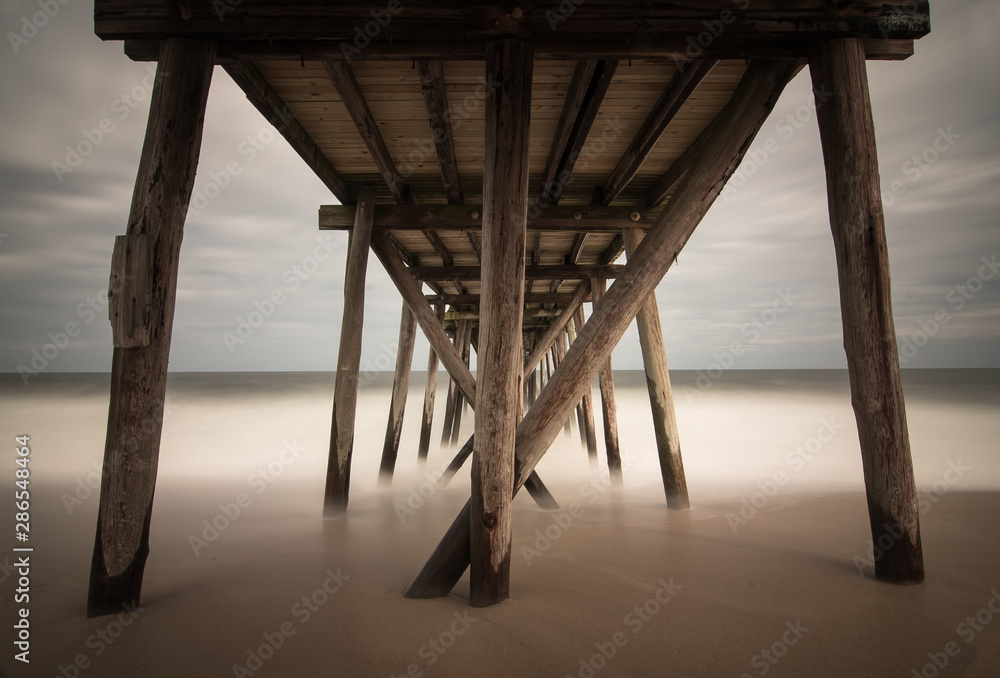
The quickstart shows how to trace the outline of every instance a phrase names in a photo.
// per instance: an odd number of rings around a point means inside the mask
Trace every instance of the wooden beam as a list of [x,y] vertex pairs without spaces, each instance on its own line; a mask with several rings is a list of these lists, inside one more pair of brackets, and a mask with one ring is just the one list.
[[602,188],[602,205],[609,205],[629,183],[641,167],[667,127],[690,96],[719,62],[711,60],[696,61],[691,65],[680,62],[677,71],[649,113],[627,149],[623,154]]
[[[616,281],[583,328],[560,369],[518,426],[515,445],[515,493],[557,436],[561,422],[592,382],[648,296],[655,288],[738,166],[743,155],[769,114],[796,67],[795,62],[750,62],[733,97],[725,108],[726,113],[704,153],[685,178],[678,190],[628,264],[625,274]],[[471,506],[467,504],[447,531],[433,554],[403,595],[412,598],[427,598],[448,595],[468,566]]]
[[817,113],[827,177],[829,212],[837,259],[845,349],[847,355],[853,404],[859,433],[873,542],[878,545],[880,556],[874,560],[876,577],[891,582],[919,582],[925,579],[918,508],[894,326],[890,277],[875,135],[863,48],[858,39],[847,38],[822,43],[809,60],[814,92],[832,92],[823,102],[817,95]]
[[[454,378],[450,378],[446,398],[444,417],[441,439],[441,446],[446,448],[450,443],[454,427],[454,422],[459,400],[459,396],[457,382]],[[468,321],[463,319],[457,322],[453,342],[460,355],[462,355]]]
[[[600,366],[599,377],[599,382],[602,404],[603,422],[606,456],[612,486],[621,487],[623,483],[620,449],[617,419],[617,409],[611,359],[610,353],[605,362]],[[605,293],[606,280],[599,278],[595,278],[591,280],[593,304],[595,314]]]
[[399,203],[405,204],[411,202],[411,193],[398,172],[364,96],[348,63],[337,59],[324,59],[323,64],[343,103],[355,125],[373,160],[394,199]]
[[[620,265],[611,265],[579,264],[577,265],[545,265],[537,266],[529,265],[524,267],[524,276],[526,280],[583,280],[597,275],[606,278],[617,278],[625,268]],[[466,281],[481,280],[482,270],[480,266],[419,266],[408,269],[413,278],[420,281],[430,280],[439,281],[459,280]]]
[[442,180],[449,204],[460,205],[464,200],[458,171],[454,141],[450,120],[448,99],[441,60],[416,60],[416,69],[421,81],[421,87],[428,115],[432,136],[441,169]]
[[467,231],[466,234],[468,239],[477,259],[481,263],[482,261],[482,254],[479,236],[474,231]]
[[[622,228],[635,228],[648,229],[655,221],[660,210],[630,207],[586,206],[554,206],[545,209],[528,221],[528,230],[532,232],[553,231],[568,233],[590,233],[619,234]],[[478,233],[482,228],[482,205],[400,205],[376,205],[374,230],[379,231],[468,231]],[[324,205],[318,209],[319,230],[348,230],[354,221],[348,205]]]
[[511,509],[513,478],[514,433],[519,420],[523,362],[521,343],[529,165],[529,137],[533,60],[531,43],[516,39],[498,39],[487,45],[486,80],[499,84],[485,96],[485,119],[482,294],[479,348],[477,355],[479,380],[472,465],[470,603],[477,608],[496,604],[509,597],[511,545]]
[[225,70],[241,89],[253,105],[278,132],[282,135],[316,175],[344,205],[354,204],[355,198],[354,192],[274,89],[256,66],[250,61],[236,61],[224,66]]
[[346,509],[349,499],[350,472],[353,449],[357,401],[358,377],[361,356],[366,274],[375,196],[374,188],[366,187],[359,190],[355,226],[350,233],[345,271],[344,302],[336,375],[328,466],[324,494],[324,515],[335,515]]
[[656,206],[663,202],[673,189],[678,185],[680,181],[700,155],[704,146],[712,135],[718,116],[709,123],[692,144],[688,146],[648,192],[643,202],[646,207]]
[[[720,21],[722,35],[712,36],[711,50],[728,49],[748,57],[789,56],[769,44],[849,36],[889,39],[917,39],[931,29],[927,0],[855,0],[849,4],[831,6],[827,0],[801,0],[791,5],[783,2],[753,2],[743,10],[728,0],[683,0],[667,3],[650,3],[639,0],[591,2],[575,5],[570,16],[559,0],[538,0],[515,14],[509,3],[495,2],[477,4],[473,13],[462,0],[447,0],[416,6],[406,5],[391,18],[391,26],[360,46],[355,29],[373,21],[371,3],[326,3],[267,0],[229,4],[191,3],[180,13],[172,0],[125,4],[119,0],[95,0],[95,33],[104,40],[151,39],[176,36],[237,42],[254,41],[259,52],[280,53],[297,61],[311,43],[321,43],[321,49],[347,59],[406,58],[484,57],[484,43],[493,37],[516,36],[539,43],[538,58],[569,54],[576,58],[594,58],[591,54],[610,52],[625,58],[643,58],[648,54],[686,58],[695,38],[708,29],[706,22]],[[731,20],[723,26],[719,17]]]
[[[427,380],[425,389],[421,430],[418,448],[418,464],[422,469],[426,464],[426,460],[428,456],[433,419],[437,388],[437,378],[439,361],[434,348],[430,346],[428,357]],[[436,302],[434,308],[439,321],[443,320],[444,302]]]
[[393,387],[380,467],[379,482],[384,486],[391,485],[400,442],[411,368],[416,330],[415,318],[404,303],[402,308]]
[[[593,398],[592,389],[589,385],[584,391],[582,401],[588,458],[592,466],[596,464],[597,460],[597,450],[596,431],[593,407]],[[585,323],[583,306],[581,305],[577,310],[574,316],[574,323],[577,329],[577,336]],[[574,337],[574,344],[576,340]]]
[[622,239],[621,233],[618,233],[612,240],[599,258],[599,262],[604,265],[610,265],[616,260],[617,260],[624,250],[624,243]]
[[[573,297],[575,293],[558,293],[554,294],[541,292],[543,293],[526,293],[524,298],[525,304],[554,304],[561,306],[569,302]],[[481,294],[463,294],[459,295],[451,294],[443,295],[432,295],[432,299],[439,299],[449,304],[456,306],[470,305],[475,306],[479,304],[481,300]],[[587,286],[587,296],[583,301],[587,301],[589,297],[589,283]]]
[[87,617],[120,613],[124,606],[139,607],[144,568],[149,552],[149,533],[165,400],[167,368],[173,323],[180,247],[201,147],[205,109],[213,70],[214,44],[173,38],[164,42],[152,93],[148,121],[127,225],[126,240],[148,242],[152,271],[145,290],[136,289],[138,282],[126,279],[130,259],[140,253],[128,252],[116,262],[122,267],[114,272],[125,285],[111,288],[111,295],[129,290],[142,297],[141,341],[127,348],[120,344],[113,349],[109,414],[94,549],[90,572]]
[[533,351],[524,362],[523,377],[536,368],[557,340],[558,335],[581,306],[589,293],[589,284],[581,284],[569,301],[536,344]]
[[545,167],[543,171],[538,195],[536,200],[539,205],[550,205],[554,203],[549,197],[553,192],[567,148],[577,126],[580,114],[586,104],[588,95],[592,90],[593,77],[599,63],[596,59],[577,62],[564,99],[562,111],[554,133]]
[[[690,508],[690,504],[682,458],[678,427],[658,306],[654,291],[647,298],[636,318],[651,410],[662,480],[668,508],[680,510]],[[644,237],[644,233],[634,229],[627,229],[622,233],[628,254],[633,255]]]

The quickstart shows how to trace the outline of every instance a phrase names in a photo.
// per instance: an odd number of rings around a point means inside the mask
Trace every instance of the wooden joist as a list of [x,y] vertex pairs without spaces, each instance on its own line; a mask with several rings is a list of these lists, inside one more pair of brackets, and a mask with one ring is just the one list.
[[354,192],[281,98],[256,66],[249,61],[236,61],[225,66],[225,70],[240,87],[254,106],[277,131],[282,135],[316,175],[343,204],[353,204],[355,200]]
[[563,108],[554,133],[536,201],[540,205],[550,205],[558,201],[554,188],[571,138],[578,125],[578,119],[587,102],[589,97],[593,97],[592,81],[599,64],[598,60],[586,60],[577,62],[564,99]]
[[441,60],[422,60],[416,61],[416,69],[421,81],[421,88],[427,110],[432,136],[441,170],[442,180],[449,204],[461,205],[464,201],[458,169],[447,94]]
[[[616,278],[625,268],[620,265],[579,265],[556,265],[524,266],[524,275],[526,280],[578,280],[598,276],[605,278]],[[441,281],[454,280],[472,281],[481,279],[482,272],[479,266],[418,266],[407,269],[413,278],[420,281],[431,280]]]

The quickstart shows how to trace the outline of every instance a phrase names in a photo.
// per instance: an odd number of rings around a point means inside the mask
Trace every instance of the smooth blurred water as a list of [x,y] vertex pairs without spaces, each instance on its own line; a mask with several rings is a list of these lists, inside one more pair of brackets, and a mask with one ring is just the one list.
[[[854,490],[863,488],[862,467],[846,371],[741,371],[731,370],[712,381],[694,372],[677,371],[672,375],[684,462],[692,498],[723,495],[736,496],[779,477],[788,491]],[[331,373],[186,373],[170,375],[158,478],[176,483],[207,481],[226,487],[294,487],[293,497],[312,503],[320,501],[327,459],[333,384]],[[969,468],[953,485],[955,489],[1000,489],[999,418],[1000,370],[928,370],[903,372],[911,443],[918,487],[929,488],[944,477],[951,464]],[[31,437],[34,482],[94,481],[102,459],[107,416],[109,377],[105,374],[42,374],[25,387],[15,374],[0,376],[0,429],[9,437],[27,432]],[[660,484],[648,399],[642,372],[618,372],[615,376],[621,445],[625,461],[625,489],[655,497]],[[373,491],[383,444],[392,374],[383,374],[360,389],[352,477],[353,492]],[[416,487],[424,480],[415,460],[425,378],[413,373],[394,487]],[[537,469],[550,483],[592,478],[592,472],[573,420],[573,435],[561,434]],[[455,450],[439,447],[446,382],[441,378],[428,471],[445,467]],[[605,466],[599,392],[594,388],[601,468]],[[471,409],[463,419],[463,441],[473,430]],[[467,467],[454,483],[468,483]]]

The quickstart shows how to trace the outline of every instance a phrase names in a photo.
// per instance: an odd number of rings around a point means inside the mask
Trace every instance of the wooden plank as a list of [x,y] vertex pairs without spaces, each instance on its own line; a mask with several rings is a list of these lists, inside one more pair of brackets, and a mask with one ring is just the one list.
[[447,92],[441,60],[418,60],[415,65],[420,81],[439,164],[441,168],[441,176],[449,204],[461,205],[464,201],[458,170],[450,116]]
[[225,70],[242,90],[249,100],[265,118],[286,140],[316,175],[343,204],[353,204],[355,200],[354,192],[303,126],[253,63],[246,61],[236,61],[225,66]]
[[523,363],[521,336],[527,223],[528,154],[533,56],[530,42],[514,39],[498,39],[487,46],[486,81],[498,83],[495,89],[487,91],[485,106],[485,161],[482,242],[482,295],[478,361],[479,380],[472,465],[470,603],[477,608],[496,604],[509,597],[514,436],[519,419]]
[[[144,325],[148,327],[148,344],[127,348],[116,346],[113,351],[109,414],[94,549],[90,573],[87,606],[87,617],[120,613],[124,606],[139,607],[144,568],[149,551],[149,532],[163,416],[167,370],[175,303],[180,245],[199,158],[206,105],[214,61],[214,46],[209,43],[173,39],[164,41],[153,89],[146,131],[125,236],[136,243],[141,235],[153,241],[152,295]],[[121,279],[128,269],[115,271]],[[117,266],[125,264],[119,256]]]
[[566,93],[562,110],[550,147],[549,153],[542,176],[537,201],[538,205],[550,205],[558,201],[551,198],[564,161],[564,157],[572,135],[577,127],[579,116],[587,101],[588,93],[592,91],[591,86],[594,74],[599,62],[595,60],[578,61]]
[[[687,176],[627,265],[626,273],[613,284],[565,357],[563,366],[518,426],[515,445],[515,493],[558,435],[562,420],[588,388],[648,296],[653,291],[739,164],[746,150],[770,113],[797,66],[793,61],[751,62],[706,150]],[[467,504],[446,532],[435,551],[403,595],[412,598],[427,598],[448,595],[468,566],[471,506]]]
[[648,192],[642,204],[648,207],[659,205],[679,183],[684,176],[700,155],[704,146],[713,133],[717,118],[710,122],[694,141],[668,169]]
[[[597,265],[593,264],[581,265],[547,265],[535,266],[529,265],[524,267],[524,279],[529,280],[550,280],[569,279],[578,280],[598,276],[606,278],[615,278],[621,274],[624,269],[622,265]],[[480,280],[482,275],[481,266],[418,266],[408,269],[414,279],[419,281],[430,280],[440,281],[455,280]]]
[[[679,510],[691,508],[682,458],[678,427],[658,306],[654,291],[647,298],[636,318],[649,398],[663,484],[668,508]],[[633,255],[644,237],[644,232],[634,229],[627,229],[622,233],[629,256]]]
[[[620,234],[621,228],[636,228],[647,229],[655,222],[659,209],[640,209],[633,207],[551,206],[532,215],[527,228],[531,232],[552,231],[575,233],[595,233]],[[478,233],[482,228],[483,205],[452,206],[448,205],[376,205],[374,230],[379,231],[391,230],[397,232],[432,230],[440,232],[451,231],[469,231]],[[320,230],[348,230],[353,222],[349,207],[344,205],[324,205],[319,208],[318,219]]]
[[379,475],[380,485],[387,486],[391,485],[400,442],[411,368],[416,330],[416,319],[404,303],[402,308],[394,380]]
[[809,60],[814,92],[833,93],[823,101],[817,96],[817,113],[827,177],[829,212],[837,259],[845,349],[847,355],[853,404],[859,433],[873,543],[877,544],[881,555],[874,560],[876,577],[891,582],[921,582],[924,572],[918,508],[892,311],[890,276],[875,135],[863,48],[857,38],[823,42]]
[[[745,9],[736,9],[730,0],[689,0],[653,4],[636,0],[593,0],[575,5],[570,16],[558,0],[537,0],[514,17],[510,4],[495,2],[470,7],[462,0],[445,0],[418,6],[397,6],[397,14],[389,16],[392,30],[382,30],[363,45],[354,30],[373,21],[370,3],[288,2],[276,0],[244,0],[238,4],[189,3],[190,10],[182,15],[171,0],[151,0],[126,3],[116,0],[95,0],[95,33],[104,40],[181,36],[218,40],[296,41],[320,40],[347,59],[373,58],[377,52],[413,56],[412,42],[428,46],[419,52],[424,56],[432,43],[439,45],[429,58],[442,58],[471,49],[466,43],[476,41],[481,59],[483,40],[511,35],[552,43],[545,50],[581,51],[580,42],[622,40],[619,50],[624,57],[655,51],[654,41],[711,34],[704,22],[718,21],[725,31],[713,42],[732,44],[767,37],[770,41],[819,39],[846,35],[872,38],[913,39],[925,35],[931,29],[927,0],[856,0],[846,5],[831,6],[827,0],[757,0]],[[672,48],[683,54],[687,44],[679,39]],[[291,53],[292,57],[303,54],[301,49]],[[721,16],[731,20],[722,26]]]
[[[418,464],[422,469],[426,464],[429,450],[437,388],[437,379],[439,360],[434,349],[430,346],[428,357],[427,379],[424,396],[420,438],[418,446]],[[443,320],[444,302],[436,302],[435,311],[439,321]]]
[[328,464],[324,495],[324,515],[336,515],[346,510],[349,499],[350,469],[353,451],[359,370],[361,356],[366,274],[375,199],[373,188],[366,187],[359,190],[355,226],[350,234],[345,272],[343,312],[337,366]]
[[690,65],[681,63],[676,73],[633,138],[628,148],[603,186],[601,204],[608,205],[616,198],[637,173],[670,123],[690,96],[717,64],[715,60],[702,60]]
[[335,59],[325,59],[323,63],[347,110],[390,192],[396,201],[403,204],[411,202],[410,191],[399,174],[380,132],[379,127],[371,112],[352,70],[348,63]]
[[[603,422],[606,456],[612,487],[621,487],[623,483],[620,449],[617,419],[617,409],[611,359],[610,355],[600,368],[599,375],[599,384],[602,403]],[[595,315],[605,293],[606,280],[600,278],[595,278],[591,280],[594,309]]]

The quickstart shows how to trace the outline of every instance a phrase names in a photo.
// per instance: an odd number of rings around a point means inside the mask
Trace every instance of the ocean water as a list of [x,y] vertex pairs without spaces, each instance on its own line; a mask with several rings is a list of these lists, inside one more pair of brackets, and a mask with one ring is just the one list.
[[[735,371],[711,379],[693,372],[677,371],[672,376],[685,468],[693,503],[704,497],[739,497],[775,480],[788,492],[852,491],[863,488],[862,466],[846,371]],[[236,487],[281,487],[289,500],[321,505],[328,446],[334,378],[331,373],[171,373],[159,461],[158,485],[211,483],[224,494]],[[913,370],[903,372],[910,435],[917,487],[969,490],[1000,489],[1000,417],[1000,370]],[[109,378],[107,374],[43,374],[25,387],[15,375],[0,375],[0,430],[9,438],[22,434],[31,435],[33,482],[95,485],[102,458],[107,417]],[[642,372],[615,373],[619,427],[626,492],[653,500],[661,491],[648,399]],[[388,413],[392,374],[380,374],[360,388],[352,476],[353,493],[374,492]],[[424,474],[445,467],[455,451],[440,444],[446,381],[440,378],[431,450],[426,470],[417,467],[416,454],[425,375],[412,373],[394,488],[416,487],[427,480]],[[571,435],[561,434],[537,469],[547,483],[586,480],[606,469],[599,392],[594,385],[595,419],[598,430],[599,466],[591,468],[573,419]],[[463,418],[462,441],[473,431],[473,415],[469,409]],[[453,483],[468,483],[468,464]]]

